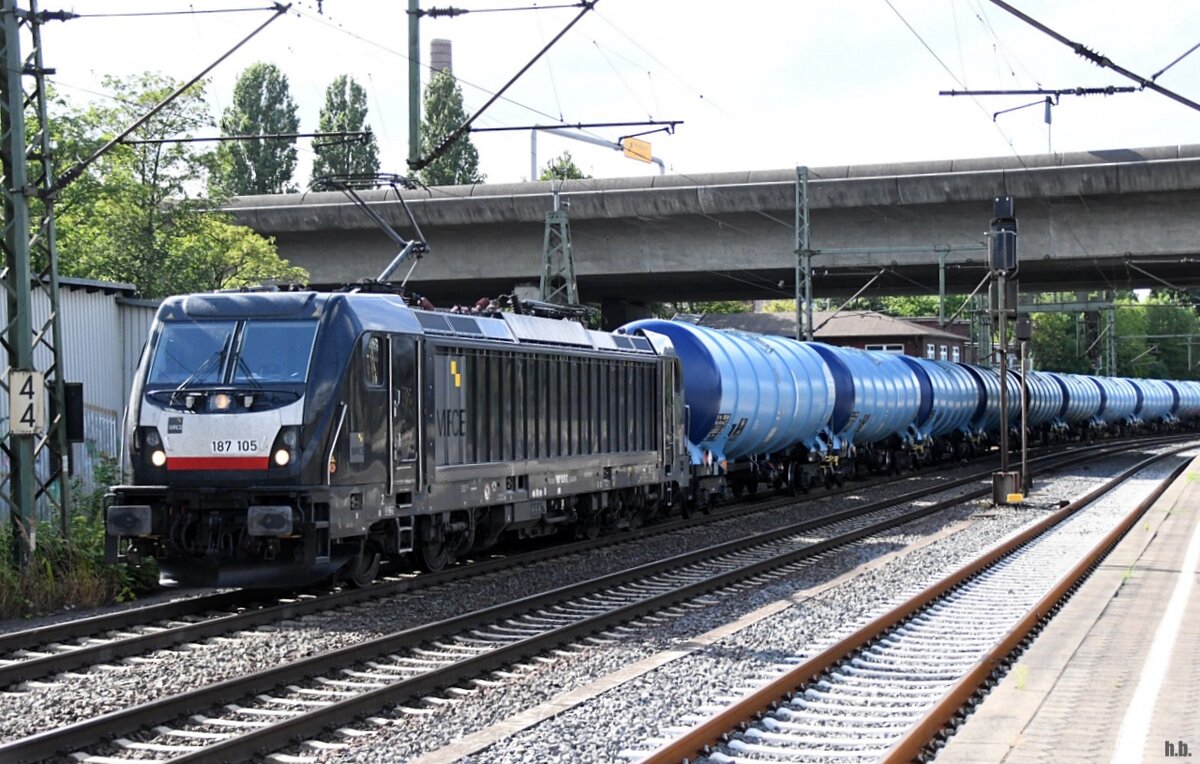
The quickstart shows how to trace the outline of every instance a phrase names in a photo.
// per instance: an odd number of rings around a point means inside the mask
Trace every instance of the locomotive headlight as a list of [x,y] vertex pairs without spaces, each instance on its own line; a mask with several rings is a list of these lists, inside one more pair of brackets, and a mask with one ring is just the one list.
[[218,393],[210,398],[209,402],[211,410],[220,411],[226,411],[231,408],[233,401],[232,396],[226,393]]
[[166,464],[167,458],[165,452],[160,449],[153,450],[150,455],[150,460],[153,466],[161,468]]
[[272,445],[270,452],[273,466],[284,467],[292,463],[297,457],[299,449],[299,441],[300,427],[292,425],[282,426]]
[[152,449],[158,449],[161,445],[161,439],[159,434],[155,428],[146,428],[145,441],[147,446]]

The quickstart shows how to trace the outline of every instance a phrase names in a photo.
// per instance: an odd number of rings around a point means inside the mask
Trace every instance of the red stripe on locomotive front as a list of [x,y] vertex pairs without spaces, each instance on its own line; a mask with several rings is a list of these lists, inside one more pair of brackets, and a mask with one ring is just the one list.
[[167,457],[166,470],[268,470],[268,456],[217,456],[215,457]]

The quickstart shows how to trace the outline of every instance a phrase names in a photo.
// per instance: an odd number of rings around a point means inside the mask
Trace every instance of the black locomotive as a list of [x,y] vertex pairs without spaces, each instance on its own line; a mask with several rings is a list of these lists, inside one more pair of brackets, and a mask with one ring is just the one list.
[[340,573],[359,585],[373,579],[383,557],[404,557],[433,571],[462,555],[494,545],[505,531],[528,537],[554,533],[567,526],[582,534],[633,524],[681,506],[687,492],[722,490],[720,478],[693,480],[686,443],[679,363],[666,339],[647,332],[629,336],[588,330],[578,323],[516,314],[468,315],[412,309],[398,295],[345,292],[251,292],[199,294],[168,299],[159,310],[131,395],[127,439],[132,481],[113,488],[107,516],[108,558],[154,556],[166,576],[187,584],[259,585],[300,584]]

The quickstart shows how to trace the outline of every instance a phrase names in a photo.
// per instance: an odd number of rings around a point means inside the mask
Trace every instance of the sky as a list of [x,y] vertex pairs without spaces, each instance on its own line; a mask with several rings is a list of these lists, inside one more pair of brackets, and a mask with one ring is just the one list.
[[[475,123],[480,127],[516,127],[536,124],[681,120],[674,133],[644,136],[670,173],[693,175],[711,172],[1033,154],[1200,143],[1200,112],[1150,90],[1109,96],[1062,96],[1047,127],[1041,104],[993,117],[995,112],[1039,101],[1040,96],[946,97],[939,90],[1101,87],[1134,83],[1084,60],[1068,48],[986,0],[600,0]],[[397,0],[295,0],[291,9],[212,71],[208,93],[215,118],[229,104],[236,76],[256,60],[274,63],[287,75],[303,131],[315,131],[326,87],[339,74],[351,74],[368,91],[368,122],[380,143],[382,172],[407,172],[407,2]],[[60,92],[77,104],[121,95],[104,88],[101,77],[155,71],[183,81],[197,74],[270,16],[272,12],[200,13],[219,9],[264,7],[262,0],[40,0],[42,10],[70,9],[83,17],[43,28],[44,59]],[[474,11],[459,17],[421,20],[421,60],[428,65],[430,39],[449,39],[468,114],[476,111],[581,11],[578,7],[550,8],[573,0],[544,0],[537,11],[483,12],[522,5],[525,0],[421,0],[422,9],[452,5]],[[1200,2],[1186,0],[1011,0],[1013,5],[1049,27],[1147,78],[1200,42]],[[655,175],[660,168],[623,157],[620,152],[543,133],[538,139],[537,168],[567,150],[585,172],[597,178]],[[474,133],[487,182],[518,182],[530,178],[530,132]],[[1199,49],[1158,77],[1157,84],[1200,102]],[[648,128],[606,128],[587,131],[609,142]],[[314,155],[302,140],[296,180],[305,182]],[[184,15],[100,17],[95,14],[158,12],[195,11]]]

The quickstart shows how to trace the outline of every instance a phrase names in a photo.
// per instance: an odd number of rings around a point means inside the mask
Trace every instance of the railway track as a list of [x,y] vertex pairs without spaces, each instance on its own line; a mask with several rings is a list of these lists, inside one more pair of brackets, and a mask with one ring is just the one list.
[[[350,606],[473,577],[620,544],[635,543],[649,537],[795,505],[797,497],[742,501],[707,515],[667,521],[633,531],[500,557],[473,561],[433,574],[390,577],[368,588],[292,594],[266,599],[261,592],[233,591],[165,603],[0,635],[0,688],[108,662],[341,607]],[[970,484],[988,476],[990,470],[914,491],[886,500],[862,505],[867,508],[917,500],[939,491]],[[890,482],[886,479],[829,490],[815,496],[823,498],[870,491],[874,486]],[[1115,448],[1111,443],[1072,449],[1068,454],[1103,454]],[[1032,464],[1064,458],[1062,452],[1033,459]],[[1149,438],[1143,445],[1161,441]]]
[[678,737],[645,754],[629,753],[649,764],[663,764],[704,759],[715,762],[786,761],[870,761],[907,762],[918,758],[959,719],[964,707],[1057,607],[1187,466],[1187,460],[1131,511],[1090,509],[1103,497],[1158,461],[1196,447],[1191,445],[1147,458],[1096,489],[882,615],[817,655],[796,661],[767,677],[760,677],[761,686],[714,713]]
[[[677,615],[703,605],[706,593],[786,574],[825,552],[990,492],[988,488],[911,509],[893,506],[849,509],[832,518],[812,521],[654,563],[403,632],[106,715],[0,746],[0,760],[26,761],[92,749],[117,736],[120,741],[91,760],[100,762],[150,756],[171,756],[173,761],[239,760],[378,711],[381,707],[404,703],[447,687],[476,682],[487,672],[585,640],[632,619],[657,614]],[[1045,469],[1096,456],[1090,453],[1055,460]]]

